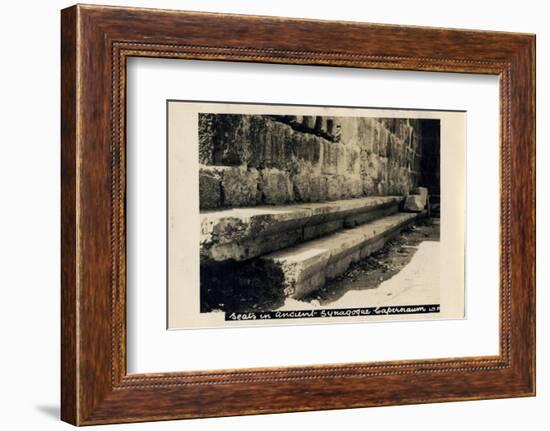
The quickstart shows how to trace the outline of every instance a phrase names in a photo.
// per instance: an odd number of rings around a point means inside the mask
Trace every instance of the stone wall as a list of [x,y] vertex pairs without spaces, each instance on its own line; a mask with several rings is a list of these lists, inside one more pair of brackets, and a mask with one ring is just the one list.
[[422,120],[339,117],[304,117],[224,114],[199,114],[200,200],[201,209],[212,209],[226,207],[285,204],[295,202],[316,202],[377,195],[405,195],[418,185],[422,143],[421,134]]

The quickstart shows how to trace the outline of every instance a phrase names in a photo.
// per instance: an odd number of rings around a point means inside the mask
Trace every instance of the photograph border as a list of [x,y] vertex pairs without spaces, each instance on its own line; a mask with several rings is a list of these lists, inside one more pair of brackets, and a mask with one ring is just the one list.
[[[61,20],[61,419],[72,424],[80,425],[360,407],[527,396],[535,395],[535,35],[526,34],[387,25],[83,5],[63,9]],[[500,352],[497,356],[339,364],[335,365],[127,375],[126,368],[126,105],[126,59],[133,56],[162,58],[316,65],[397,70],[490,74],[500,76],[500,185]],[[249,393],[261,393],[262,397],[251,397]]]
[[[293,109],[299,108],[305,110],[319,108],[328,108],[332,110],[361,110],[367,117],[372,119],[389,118],[396,120],[403,119],[395,114],[399,112],[405,112],[418,115],[404,118],[409,119],[415,119],[419,120],[434,119],[433,117],[423,117],[421,113],[464,114],[468,112],[464,109],[442,109],[414,108],[410,107],[404,108],[367,106],[312,104],[256,102],[217,100],[210,101],[204,100],[192,100],[173,98],[166,100],[166,173],[166,210],[165,219],[167,228],[165,233],[167,262],[165,266],[166,284],[166,329],[174,331],[218,328],[217,329],[225,328],[267,326],[315,325],[320,324],[342,324],[390,321],[411,320],[430,320],[428,321],[466,319],[466,306],[465,302],[466,292],[465,280],[457,279],[452,290],[460,285],[462,306],[459,314],[457,310],[451,313],[435,315],[429,312],[405,313],[405,318],[398,313],[391,314],[383,320],[373,315],[369,317],[364,316],[319,318],[306,319],[302,318],[278,318],[274,317],[266,321],[261,319],[253,322],[249,321],[231,321],[226,319],[224,324],[220,323],[206,323],[195,326],[190,322],[197,316],[188,309],[178,311],[174,314],[190,316],[186,322],[191,326],[180,324],[170,324],[170,297],[178,288],[170,285],[170,254],[176,252],[170,251],[171,245],[171,237],[169,223],[170,219],[176,220],[178,218],[171,209],[170,185],[170,181],[175,179],[177,169],[170,171],[170,159],[175,157],[172,152],[175,148],[170,149],[170,124],[169,113],[171,104],[180,104],[200,106],[199,113],[214,106],[227,107],[232,111],[235,106],[242,107],[241,113],[233,113],[229,115],[270,115],[246,112],[251,107],[258,107],[267,109],[271,107],[280,108],[289,107]],[[443,306],[440,300],[436,303],[423,303],[419,304],[412,302],[392,304],[379,304],[378,306],[383,307],[438,306]],[[462,267],[461,273],[464,274],[465,264],[464,246],[466,239],[465,227],[457,224],[456,229],[464,229],[463,243],[460,248],[462,255],[452,256],[458,258]],[[295,201],[288,203],[292,205],[304,205],[334,202],[350,198],[343,198],[334,200],[310,201]],[[334,308],[329,303],[327,307],[319,305],[308,308],[299,308],[295,311],[330,310]],[[375,308],[372,304],[358,304],[353,307],[343,307],[347,310]],[[207,210],[221,211],[229,209],[238,210],[241,206],[227,207],[221,207]],[[344,118],[366,118],[358,115],[350,116],[333,113],[336,117],[340,116]],[[185,285],[185,290],[200,289],[200,286]],[[465,172],[463,172],[458,181],[465,184]],[[465,139],[459,152],[465,152]],[[254,310],[252,314],[259,313],[269,310]],[[187,167],[182,170],[188,172],[194,169]],[[324,237],[323,236],[310,238],[314,241]],[[464,115],[463,128],[466,129],[466,119]],[[199,161],[194,168],[198,170],[201,165]],[[389,113],[389,117],[382,116],[381,112]],[[271,204],[262,204],[258,206],[269,207]],[[179,142],[192,143],[187,139]],[[376,116],[371,116],[375,110],[377,112]],[[185,213],[189,212],[186,205]],[[425,218],[429,219],[428,211]],[[419,314],[424,318],[418,319]],[[232,326],[235,322],[239,326]],[[290,245],[292,246],[299,245],[300,243]],[[335,234],[336,230],[329,233]],[[219,165],[225,167],[231,165]],[[180,282],[178,286],[184,286]],[[443,120],[438,117],[439,122]],[[368,196],[362,194],[363,198]],[[399,211],[404,211],[402,207]],[[190,298],[190,303],[194,302]],[[327,320],[322,323],[322,319]],[[302,245],[307,244],[303,241]],[[462,220],[461,224],[466,222]]]

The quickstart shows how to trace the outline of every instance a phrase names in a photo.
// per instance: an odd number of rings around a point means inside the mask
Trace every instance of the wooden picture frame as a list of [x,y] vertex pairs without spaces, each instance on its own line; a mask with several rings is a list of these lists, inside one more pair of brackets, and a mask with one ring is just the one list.
[[[79,5],[62,10],[61,43],[62,52],[61,135],[62,241],[61,416],[64,421],[77,425],[376,406],[526,396],[535,395],[535,35],[293,19]],[[500,355],[485,357],[467,357],[320,366],[128,375],[126,371],[125,151],[126,60],[132,56],[311,65],[324,65],[381,69],[491,74],[500,76],[501,219],[500,224]]]

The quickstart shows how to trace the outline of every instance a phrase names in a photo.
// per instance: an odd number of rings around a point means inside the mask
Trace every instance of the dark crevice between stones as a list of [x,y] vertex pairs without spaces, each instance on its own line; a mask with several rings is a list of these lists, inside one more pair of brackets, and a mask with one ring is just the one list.
[[220,207],[222,207],[222,209],[225,205],[225,191],[223,185],[223,179],[220,179],[219,184],[219,189],[220,203]]
[[257,200],[260,205],[264,205],[266,204],[266,200],[267,198],[264,192],[262,184],[263,184],[263,178],[264,174],[262,170],[259,170],[259,176],[257,186]]
[[300,190],[297,184],[293,180],[292,184],[293,188],[294,200],[297,202],[305,202],[301,195]]
[[201,264],[200,271],[200,313],[205,313],[217,310],[228,312],[237,312],[266,311],[278,308],[284,304],[285,298],[283,287],[283,273],[279,267],[273,265],[269,265],[257,259],[241,262],[232,261],[228,262],[220,262],[213,264]]

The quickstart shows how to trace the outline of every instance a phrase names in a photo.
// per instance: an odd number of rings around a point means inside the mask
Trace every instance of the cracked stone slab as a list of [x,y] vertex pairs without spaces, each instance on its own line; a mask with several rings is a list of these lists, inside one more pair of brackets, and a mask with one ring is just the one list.
[[201,212],[201,240],[200,245],[201,263],[229,261],[241,261],[253,258],[303,242],[348,227],[356,226],[376,218],[397,212],[404,197],[398,196],[376,196],[319,203],[300,204],[279,206],[263,206]]

